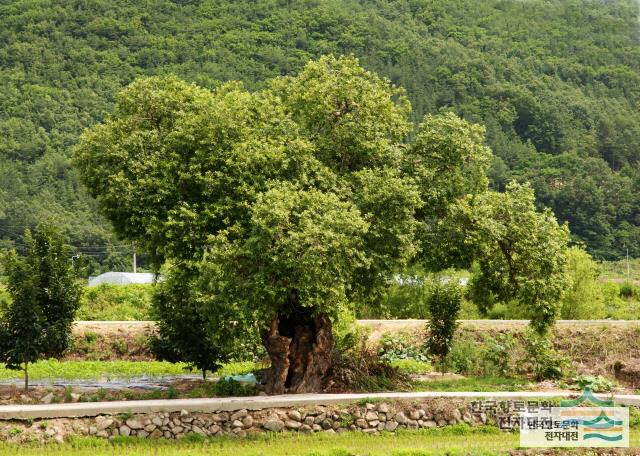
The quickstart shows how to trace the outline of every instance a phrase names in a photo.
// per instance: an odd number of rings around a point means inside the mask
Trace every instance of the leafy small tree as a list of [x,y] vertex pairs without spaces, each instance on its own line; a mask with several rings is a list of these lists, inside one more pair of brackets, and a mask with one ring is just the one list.
[[201,371],[204,381],[207,372],[214,372],[225,362],[238,355],[241,347],[259,343],[256,329],[243,318],[242,309],[237,309],[230,303],[224,303],[211,292],[209,284],[209,271],[202,271],[187,265],[178,266],[172,265],[163,274],[164,279],[157,284],[153,299],[152,314],[158,330],[151,340],[151,350],[158,359],[174,362],[184,362]]
[[569,280],[569,286],[565,294],[562,299],[561,308],[561,317],[565,319],[600,319],[606,317],[606,310],[604,296],[604,292],[601,285],[598,281],[598,277],[600,272],[598,265],[584,249],[574,246],[567,250],[567,272]]
[[40,224],[32,235],[27,229],[25,233],[26,255],[22,257],[11,251],[5,258],[5,268],[8,279],[8,289],[12,299],[0,322],[0,360],[10,369],[23,369],[25,389],[29,386],[28,366],[42,357],[59,357],[69,346],[72,325],[75,313],[79,307],[82,290],[76,270],[71,261],[71,254],[62,236],[52,227]]
[[536,211],[534,193],[528,185],[509,183],[504,193],[488,192],[479,196],[464,198],[453,207],[448,227],[457,233],[464,232],[463,246],[473,255],[478,266],[469,284],[469,294],[482,311],[486,312],[497,303],[505,304],[514,301],[526,308],[531,317],[531,326],[540,334],[546,333],[559,313],[561,298],[569,283],[566,271],[566,256],[569,233],[567,225],[559,225],[554,215],[548,209],[541,212]]
[[427,344],[427,349],[428,353],[439,361],[440,366],[444,369],[444,360],[448,354],[451,348],[453,339],[457,326],[457,319],[462,300],[462,290],[458,283],[452,280],[444,282],[442,278],[437,278],[429,287],[429,291],[427,299],[427,304],[430,314],[429,320],[427,324],[428,335]]

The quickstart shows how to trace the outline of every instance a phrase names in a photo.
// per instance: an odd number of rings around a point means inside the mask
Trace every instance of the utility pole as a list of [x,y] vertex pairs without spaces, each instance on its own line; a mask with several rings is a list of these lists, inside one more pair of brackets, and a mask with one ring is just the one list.
[[133,273],[137,273],[137,262],[135,246],[134,245],[133,254],[133,258],[132,262],[133,266]]
[[627,245],[626,249],[626,253],[627,271],[627,281],[630,281],[630,271],[629,254],[629,250]]

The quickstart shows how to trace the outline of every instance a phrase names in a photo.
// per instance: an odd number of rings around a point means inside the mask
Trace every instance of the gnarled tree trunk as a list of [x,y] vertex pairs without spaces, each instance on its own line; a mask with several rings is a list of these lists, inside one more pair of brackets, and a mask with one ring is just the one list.
[[264,389],[267,394],[302,393],[320,391],[323,380],[331,364],[331,353],[333,345],[332,326],[330,319],[325,315],[312,316],[308,310],[295,312],[294,316],[279,316],[273,319],[270,328],[262,333],[262,339],[271,360],[271,366],[264,374]]

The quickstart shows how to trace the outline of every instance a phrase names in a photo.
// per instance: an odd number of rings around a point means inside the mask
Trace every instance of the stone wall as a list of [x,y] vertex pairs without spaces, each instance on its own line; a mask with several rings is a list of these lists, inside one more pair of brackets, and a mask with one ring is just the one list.
[[197,413],[182,412],[146,414],[131,414],[112,416],[103,415],[90,418],[72,418],[25,421],[5,421],[0,423],[0,440],[19,442],[36,441],[62,442],[71,435],[95,436],[101,438],[112,438],[116,436],[136,436],[140,438],[156,438],[179,439],[189,434],[208,436],[226,435],[242,437],[252,433],[271,432],[334,433],[338,432],[355,431],[377,434],[384,431],[393,432],[399,429],[431,428],[464,422],[473,425],[487,423],[487,416],[483,413],[471,413],[470,404],[464,401],[438,398],[425,401],[390,401],[339,406],[320,406],[289,408],[274,408],[259,410],[241,410],[229,412]]

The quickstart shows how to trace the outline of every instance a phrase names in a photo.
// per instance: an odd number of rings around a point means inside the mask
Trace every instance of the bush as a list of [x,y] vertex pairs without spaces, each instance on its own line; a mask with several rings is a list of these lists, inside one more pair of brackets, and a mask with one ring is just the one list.
[[597,280],[600,272],[597,264],[588,253],[578,247],[573,247],[567,250],[567,272],[570,279],[570,283],[561,302],[561,317],[564,319],[603,319],[606,315],[606,310],[603,290]]
[[636,407],[629,407],[629,425],[631,429],[636,429],[640,428],[640,410]]
[[475,340],[467,337],[462,337],[455,340],[452,345],[451,349],[444,361],[443,366],[447,371],[467,375],[479,375],[481,372],[481,365],[482,349]]
[[371,331],[371,328],[359,325],[356,323],[356,319],[353,313],[347,310],[342,310],[339,314],[339,316],[335,322],[333,327],[334,345],[333,349],[340,353],[346,352],[356,348],[361,344],[366,342]]
[[227,397],[228,396],[248,396],[255,395],[256,391],[255,386],[251,385],[245,385],[233,379],[229,378],[230,379],[221,379],[213,384],[214,388],[215,396]]
[[496,303],[492,308],[487,311],[486,316],[489,319],[531,319],[533,315],[532,309],[527,306],[523,306],[518,300],[512,300],[506,303]]
[[486,377],[498,377],[507,376],[514,373],[515,356],[514,355],[517,344],[516,338],[510,334],[499,334],[494,337],[488,337],[480,343],[469,336],[459,336],[454,342],[451,350],[445,361],[445,366],[448,371],[466,375],[470,375]]
[[[430,311],[427,304],[435,281],[441,280],[442,275],[452,282],[458,282],[467,275],[461,271],[451,269],[441,272],[439,276],[434,278],[433,274],[425,273],[421,268],[411,268],[396,276],[394,281],[387,291],[380,305],[380,309],[367,308],[359,311],[359,318],[420,319],[430,319]],[[476,305],[463,297],[459,314],[460,319],[477,319],[481,317]]]
[[640,296],[640,293],[638,293],[638,288],[633,285],[633,284],[626,282],[620,285],[619,293],[620,297],[630,299],[628,298],[632,298]]
[[527,357],[523,360],[522,367],[525,372],[531,374],[539,381],[547,379],[560,379],[567,375],[567,370],[570,364],[568,359],[564,357],[555,350],[550,340],[546,337],[541,335],[528,328],[524,341]]
[[468,320],[481,319],[482,317],[476,304],[469,300],[463,297],[461,304],[460,312],[459,313],[458,318],[464,320]]
[[485,362],[484,370],[492,375],[506,376],[512,371],[513,359],[513,354],[516,344],[516,340],[512,334],[498,334],[495,338],[489,337],[487,338],[483,352],[483,359]]
[[388,289],[380,305],[382,315],[374,309],[360,311],[360,318],[380,318],[381,316],[400,319],[404,318],[425,319],[429,319],[429,313],[428,309],[425,305],[425,295],[427,291],[425,284],[427,277],[425,272],[418,268],[413,269],[409,269],[395,276],[395,280]]
[[595,393],[604,392],[608,392],[612,390],[615,385],[615,383],[603,376],[580,375],[572,378],[572,383],[577,387],[582,390],[589,389]]
[[150,314],[151,300],[154,288],[153,284],[140,284],[120,285],[103,284],[96,286],[89,286],[85,288],[85,292],[81,302],[81,306],[76,317],[81,320],[124,320],[128,321],[139,320],[150,320]]
[[411,359],[422,362],[429,362],[429,357],[424,347],[420,346],[415,343],[415,339],[409,334],[405,332],[400,332],[396,333],[385,333],[380,340],[379,345],[378,354],[381,360],[386,361],[394,361],[398,360]]
[[450,350],[453,338],[457,325],[457,317],[460,309],[462,298],[462,290],[458,283],[451,281],[444,283],[437,281],[430,288],[427,303],[431,317],[427,325],[428,334],[428,338],[426,346],[428,353],[441,363],[443,362]]
[[628,288],[622,290],[625,284],[621,285],[612,282],[601,284],[606,311],[606,317],[614,319],[636,319],[640,318],[640,302],[634,299],[633,298],[633,292],[631,292],[631,298],[623,298],[623,293],[628,294],[629,292]]

